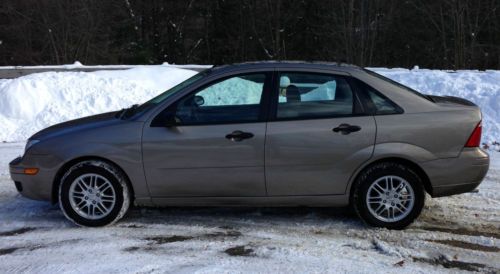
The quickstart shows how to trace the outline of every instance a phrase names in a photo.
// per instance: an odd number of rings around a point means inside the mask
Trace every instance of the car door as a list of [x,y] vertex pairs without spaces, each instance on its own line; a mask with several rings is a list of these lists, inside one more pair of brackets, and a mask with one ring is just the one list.
[[266,126],[264,110],[268,108],[262,107],[262,99],[266,96],[265,91],[269,83],[270,73],[259,72],[257,73],[239,74],[215,80],[188,94],[169,106],[153,119],[150,125],[145,126],[143,136],[143,161],[147,181],[152,197],[219,197],[266,196],[264,173],[264,150]]
[[298,72],[279,72],[279,90],[275,91],[271,114],[272,121],[268,122],[266,140],[266,178],[268,195],[272,196],[291,195],[327,195],[344,194],[350,178],[360,165],[371,157],[375,140],[376,128],[374,117],[367,115],[363,115],[362,107],[354,90],[350,85],[348,76],[320,73]]

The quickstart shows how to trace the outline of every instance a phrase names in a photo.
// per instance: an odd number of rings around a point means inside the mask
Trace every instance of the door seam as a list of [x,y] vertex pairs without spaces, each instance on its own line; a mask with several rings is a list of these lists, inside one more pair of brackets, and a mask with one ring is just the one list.
[[267,121],[265,125],[264,140],[264,156],[263,154],[264,160],[264,177],[265,195],[268,196],[267,177],[267,156],[266,158],[267,152],[267,135],[268,123]]

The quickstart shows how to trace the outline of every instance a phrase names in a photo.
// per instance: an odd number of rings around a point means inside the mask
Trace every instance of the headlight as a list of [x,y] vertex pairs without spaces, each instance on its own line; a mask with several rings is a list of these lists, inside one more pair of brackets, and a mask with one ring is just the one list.
[[25,153],[26,153],[30,147],[31,147],[40,141],[38,140],[28,140],[25,146],[24,154]]

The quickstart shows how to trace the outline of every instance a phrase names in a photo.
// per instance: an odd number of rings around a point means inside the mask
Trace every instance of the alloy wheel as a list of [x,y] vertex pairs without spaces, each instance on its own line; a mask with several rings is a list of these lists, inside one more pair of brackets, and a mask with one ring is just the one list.
[[367,208],[372,215],[379,220],[386,222],[396,222],[406,217],[412,210],[414,205],[415,197],[414,191],[410,184],[403,178],[396,176],[388,175],[390,176],[383,176],[372,183],[368,189],[366,200]]

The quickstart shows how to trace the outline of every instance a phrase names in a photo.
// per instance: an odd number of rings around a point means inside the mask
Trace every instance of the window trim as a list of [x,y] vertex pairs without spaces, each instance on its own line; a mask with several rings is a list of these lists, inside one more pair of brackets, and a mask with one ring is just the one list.
[[[359,79],[354,77],[350,77],[350,80],[357,91],[358,91],[361,103],[363,104],[365,110],[368,115],[376,116],[395,115],[404,114],[404,109],[388,97],[372,86]],[[369,96],[362,86],[363,84],[370,88],[380,97],[388,101],[392,105],[393,105],[397,112],[391,113],[377,113],[377,109],[373,101]],[[369,100],[374,106],[372,107],[367,104]]]
[[160,111],[154,115],[149,124],[149,127],[165,127],[162,122],[156,120],[163,112],[172,107],[182,100],[213,85],[231,78],[247,75],[261,74],[265,76],[263,88],[259,105],[258,119],[250,121],[246,120],[239,121],[213,122],[205,122],[175,125],[176,127],[199,126],[219,125],[242,124],[259,123],[266,122],[268,117],[269,91],[272,84],[274,73],[270,70],[263,71],[248,71],[240,72],[228,75],[227,74],[214,79],[199,86],[190,91],[166,106]]
[[[351,80],[351,76],[344,73],[340,74],[334,72],[311,70],[313,71],[303,70],[275,70],[273,78],[273,87],[272,89],[269,107],[270,107],[268,118],[268,122],[289,121],[311,120],[318,119],[328,119],[352,117],[359,117],[371,115],[366,112],[365,107],[360,98],[359,98],[357,86],[353,85]],[[286,117],[278,118],[277,115],[279,100],[279,82],[281,75],[288,73],[296,73],[320,75],[335,77],[337,77],[345,79],[350,87],[353,94],[353,113],[349,114],[341,115],[327,115],[303,117]]]

